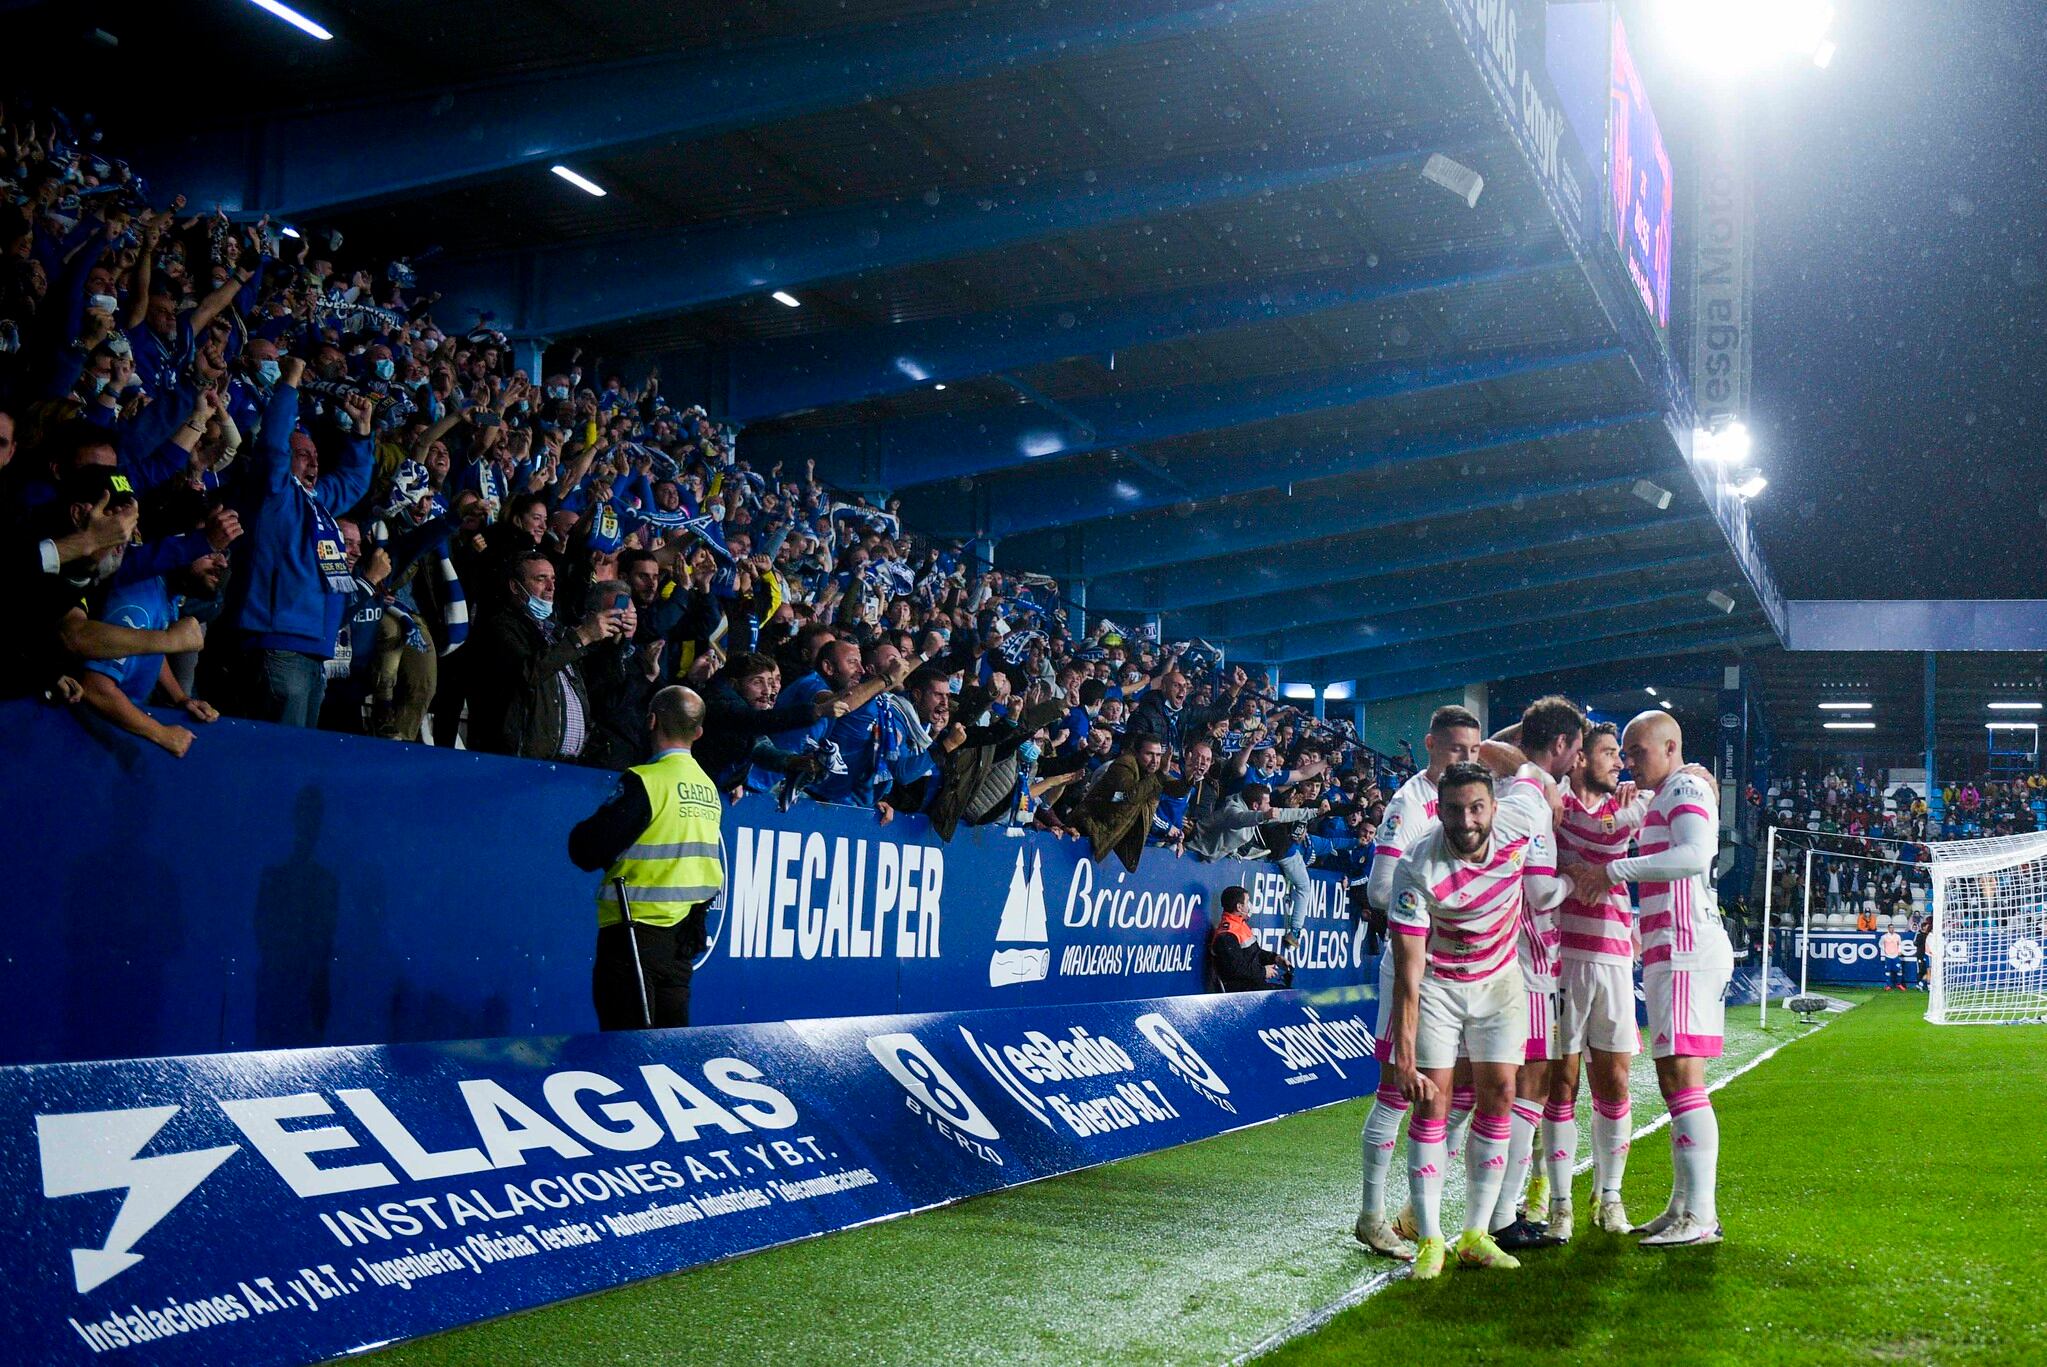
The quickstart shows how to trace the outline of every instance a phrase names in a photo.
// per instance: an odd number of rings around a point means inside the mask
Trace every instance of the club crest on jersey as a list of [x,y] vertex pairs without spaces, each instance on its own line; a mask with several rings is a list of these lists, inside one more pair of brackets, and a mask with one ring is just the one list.
[[1601,826],[1603,833],[1612,834],[1617,828],[1616,818],[1610,814],[1601,816]]

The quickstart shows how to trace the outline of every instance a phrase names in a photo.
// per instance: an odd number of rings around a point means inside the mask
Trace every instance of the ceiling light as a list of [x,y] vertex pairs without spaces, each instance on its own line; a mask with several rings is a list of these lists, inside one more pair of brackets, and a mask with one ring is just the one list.
[[277,0],[250,0],[258,7],[281,19],[320,41],[332,40],[333,33],[304,15]]
[[284,237],[296,240],[302,238],[298,229],[288,225],[280,225],[279,231]]
[[1870,731],[1876,729],[1876,724],[1872,721],[1831,721],[1823,723],[1823,729],[1833,731]]
[[945,391],[947,387],[946,383],[940,382],[933,385],[933,389],[936,391]]
[[1706,601],[1718,610],[1725,614],[1731,614],[1737,605],[1735,598],[1723,591],[1716,589],[1709,591],[1706,595]]
[[1985,724],[1987,730],[2017,730],[2021,729],[2035,731],[2039,730],[2039,724],[2031,722],[1990,722]]
[[771,296],[774,300],[790,308],[800,307],[801,301],[788,291],[776,290]]
[[1818,708],[1823,711],[1866,711],[1872,709],[1873,704],[1865,701],[1828,701],[1818,703]]
[[1757,472],[1750,472],[1733,486],[1733,492],[1744,500],[1752,500],[1768,487],[1768,478]]
[[550,168],[553,174],[591,195],[595,197],[604,197],[608,193],[605,189],[565,165],[556,164]]
[[2041,711],[2044,705],[2037,701],[1995,701],[1987,704],[1989,710],[1998,711]]
[[1669,702],[1659,699],[1655,705],[1660,708],[1667,711],[1671,708]]
[[1653,686],[1645,686],[1645,691],[1650,697],[1658,696],[1658,690]]

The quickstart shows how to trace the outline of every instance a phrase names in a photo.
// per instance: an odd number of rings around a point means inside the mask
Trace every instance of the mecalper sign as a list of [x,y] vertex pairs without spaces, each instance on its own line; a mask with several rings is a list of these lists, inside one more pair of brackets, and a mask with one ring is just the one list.
[[1269,993],[591,1035],[0,1068],[0,1208],[10,1235],[0,1259],[9,1287],[0,1328],[18,1360],[285,1363],[319,1360],[1191,1140],[1372,1091],[1376,1083],[1366,1003],[1320,1009],[1298,993]]

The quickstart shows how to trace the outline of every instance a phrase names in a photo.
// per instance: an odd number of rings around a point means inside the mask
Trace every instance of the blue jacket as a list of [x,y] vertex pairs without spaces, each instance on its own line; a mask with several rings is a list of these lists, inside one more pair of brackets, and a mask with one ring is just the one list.
[[[268,398],[260,434],[250,445],[249,468],[243,472],[241,511],[245,534],[236,547],[236,567],[225,617],[241,634],[244,647],[291,651],[325,659],[333,657],[336,639],[350,604],[350,595],[328,591],[311,544],[312,512],[291,473],[290,438],[297,422],[298,390],[279,383]],[[375,468],[370,440],[350,433],[339,468],[319,478],[311,495],[337,519],[363,499]]]

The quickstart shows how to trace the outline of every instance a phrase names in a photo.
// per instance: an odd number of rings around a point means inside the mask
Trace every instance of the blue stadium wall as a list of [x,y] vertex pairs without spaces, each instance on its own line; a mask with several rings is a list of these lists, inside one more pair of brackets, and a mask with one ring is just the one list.
[[[593,1029],[588,983],[596,881],[567,862],[566,832],[610,791],[610,773],[224,720],[206,729],[183,761],[106,726],[30,702],[0,705],[0,773],[11,809],[0,835],[11,923],[0,965],[0,1062],[19,1063],[349,1044],[579,1033]],[[1276,946],[1283,884],[1270,865],[1198,861],[1149,850],[1136,873],[1086,859],[1081,843],[978,827],[940,843],[920,817],[879,825],[871,813],[801,804],[787,815],[754,798],[726,813],[728,894],[712,911],[694,988],[693,1021],[705,1024],[1123,1000],[1203,991],[1206,943],[1224,886],[1248,885],[1260,934]],[[1362,930],[1350,920],[1340,882],[1319,873],[1296,986],[1323,991],[1366,983]]]

